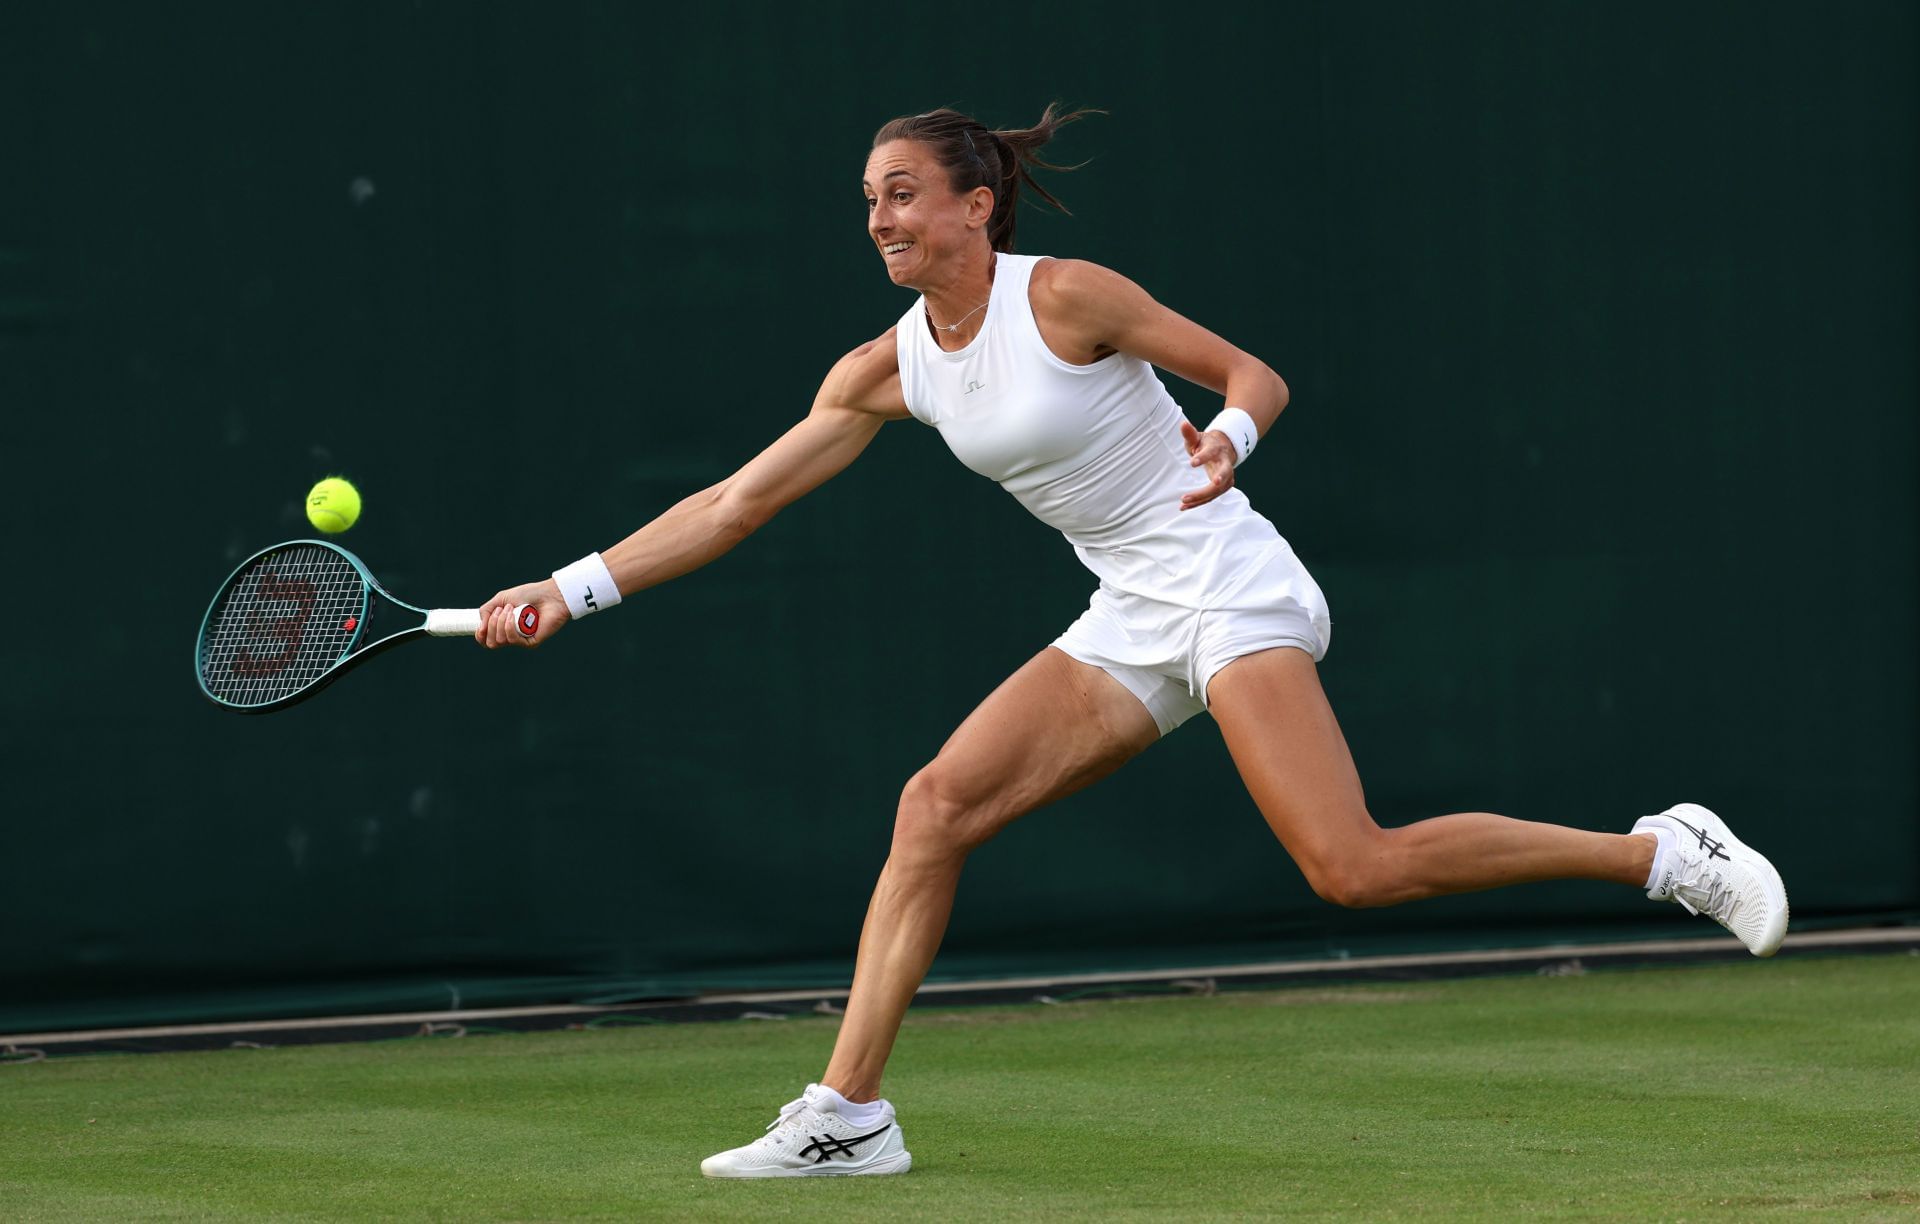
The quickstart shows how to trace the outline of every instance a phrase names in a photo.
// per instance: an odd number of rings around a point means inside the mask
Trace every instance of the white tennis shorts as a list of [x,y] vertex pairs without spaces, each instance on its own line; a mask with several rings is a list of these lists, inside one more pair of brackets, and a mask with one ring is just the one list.
[[1283,539],[1252,568],[1244,581],[1199,609],[1162,602],[1104,585],[1095,591],[1088,608],[1052,645],[1079,661],[1104,669],[1143,702],[1164,735],[1207,706],[1207,686],[1216,673],[1238,658],[1275,647],[1294,647],[1307,652],[1317,663],[1330,645],[1331,622],[1325,596]]

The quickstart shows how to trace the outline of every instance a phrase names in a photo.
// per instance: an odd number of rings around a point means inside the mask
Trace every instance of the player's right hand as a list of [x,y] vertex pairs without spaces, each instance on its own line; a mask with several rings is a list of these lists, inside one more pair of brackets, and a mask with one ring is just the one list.
[[[535,647],[551,637],[570,619],[569,610],[554,581],[548,579],[501,591],[481,606],[482,626],[475,634],[476,642],[490,649],[506,646]],[[538,626],[532,638],[520,633],[514,611],[523,604],[532,604],[538,612]]]

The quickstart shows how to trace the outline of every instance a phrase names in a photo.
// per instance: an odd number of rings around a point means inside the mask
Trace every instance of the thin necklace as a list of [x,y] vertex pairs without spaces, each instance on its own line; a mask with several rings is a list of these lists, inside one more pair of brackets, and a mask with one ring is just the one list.
[[951,333],[957,330],[963,323],[988,305],[990,301],[984,302],[970,311],[952,325],[940,325],[932,321],[929,313],[927,317],[929,324],[936,330]]
[[[928,311],[926,315],[929,325],[938,331],[953,333],[968,319],[990,304],[990,299],[977,306],[952,325],[941,325],[934,323]],[[997,251],[991,258],[989,266],[989,280],[991,285],[993,274],[997,267]]]

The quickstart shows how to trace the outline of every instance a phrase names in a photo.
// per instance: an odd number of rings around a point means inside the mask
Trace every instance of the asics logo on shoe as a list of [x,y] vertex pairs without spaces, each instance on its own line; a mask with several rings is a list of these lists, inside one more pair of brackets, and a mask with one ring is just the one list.
[[1698,838],[1698,847],[1707,850],[1710,858],[1718,858],[1730,861],[1730,856],[1724,852],[1725,843],[1716,840],[1710,837],[1704,831],[1676,818],[1677,822]]
[[855,1156],[854,1146],[881,1135],[890,1128],[892,1124],[888,1124],[868,1134],[841,1139],[824,1135],[811,1136],[813,1142],[797,1154],[802,1157],[814,1155],[816,1164],[827,1162],[833,1155],[845,1155],[851,1158]]

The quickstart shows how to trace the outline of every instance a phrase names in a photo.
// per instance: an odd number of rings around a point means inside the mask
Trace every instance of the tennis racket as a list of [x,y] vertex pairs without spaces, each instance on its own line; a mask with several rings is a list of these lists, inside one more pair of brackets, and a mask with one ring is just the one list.
[[[271,546],[244,561],[223,584],[204,617],[196,646],[197,680],[202,693],[219,706],[243,713],[262,713],[284,708],[314,695],[349,668],[393,646],[422,637],[471,636],[483,623],[478,609],[422,609],[403,602],[381,587],[360,559],[336,545],[314,540],[297,540]],[[516,623],[523,636],[532,637],[538,628],[538,610],[530,604],[515,608]]]

